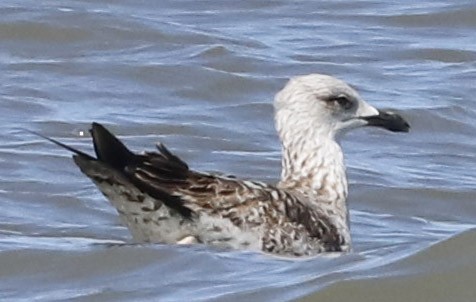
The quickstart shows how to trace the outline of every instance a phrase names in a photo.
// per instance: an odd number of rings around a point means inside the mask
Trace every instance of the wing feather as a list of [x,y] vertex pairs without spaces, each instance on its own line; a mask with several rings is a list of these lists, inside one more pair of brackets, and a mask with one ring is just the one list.
[[[140,165],[134,166],[129,175],[138,183],[143,183],[142,187],[159,191],[173,197],[185,207],[195,211],[203,211],[220,215],[225,219],[229,219],[236,225],[240,227],[252,227],[267,221],[269,223],[290,223],[296,226],[300,225],[309,236],[320,241],[326,250],[339,251],[343,240],[337,229],[327,215],[311,209],[300,201],[297,197],[288,192],[279,189],[273,186],[257,182],[241,181],[235,178],[229,178],[225,176],[200,173],[189,169],[187,165],[178,157],[170,152],[164,145],[158,144],[160,153],[147,153]],[[253,215],[258,216],[252,219],[248,218]]]

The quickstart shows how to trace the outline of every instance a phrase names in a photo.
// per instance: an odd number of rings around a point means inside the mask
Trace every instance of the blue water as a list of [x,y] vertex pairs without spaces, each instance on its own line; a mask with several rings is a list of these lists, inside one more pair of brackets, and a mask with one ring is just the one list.
[[[266,1],[225,1],[122,1],[6,1],[0,3],[0,124],[0,288],[0,299],[14,301],[288,301],[303,298],[307,301],[429,301],[472,301],[476,291],[471,281],[476,273],[474,222],[476,218],[475,190],[476,74],[476,4],[472,1],[431,1],[401,3],[389,1]],[[273,126],[272,99],[290,76],[317,72],[334,75],[354,85],[368,102],[380,108],[394,108],[412,123],[410,134],[395,134],[368,128],[351,133],[343,140],[350,183],[350,203],[354,252],[340,257],[319,257],[309,260],[287,261],[247,252],[225,252],[203,247],[185,247],[134,244],[114,210],[86,177],[80,173],[66,152],[19,129],[24,128],[37,131],[87,151],[92,151],[87,131],[92,120],[104,123],[135,150],[151,149],[159,139],[186,160],[193,169],[225,172],[242,177],[275,182],[280,174],[280,147]]]

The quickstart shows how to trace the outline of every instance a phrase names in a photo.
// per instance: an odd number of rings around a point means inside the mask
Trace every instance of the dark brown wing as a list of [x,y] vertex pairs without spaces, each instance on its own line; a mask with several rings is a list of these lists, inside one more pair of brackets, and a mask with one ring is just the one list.
[[160,200],[173,198],[178,203],[191,210],[201,210],[218,213],[227,209],[241,205],[250,205],[255,202],[262,201],[269,198],[268,194],[258,191],[267,185],[252,182],[240,181],[234,178],[197,172],[190,170],[186,164],[180,159],[169,151],[164,145],[160,144],[156,147],[158,147],[159,152],[148,152],[143,155],[138,155],[139,159],[134,164],[126,166],[125,172],[129,179],[139,188],[150,195]]
[[266,198],[255,187],[260,185],[250,182],[241,182],[235,179],[197,172],[190,170],[187,164],[171,152],[162,144],[157,145],[158,152],[147,152],[141,155],[137,155],[130,151],[111,133],[104,127],[97,123],[93,123],[91,132],[98,161],[105,163],[121,173],[141,191],[162,202],[170,208],[175,210],[186,218],[191,218],[195,210],[206,209],[210,211],[219,211],[224,208],[235,206],[240,203],[251,205],[252,203]]

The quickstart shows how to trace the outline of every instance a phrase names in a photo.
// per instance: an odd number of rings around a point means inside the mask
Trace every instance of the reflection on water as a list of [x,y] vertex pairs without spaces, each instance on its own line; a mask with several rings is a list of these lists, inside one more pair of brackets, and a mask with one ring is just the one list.
[[[306,301],[391,301],[396,300],[471,301],[476,291],[469,280],[476,273],[473,253],[476,210],[474,199],[476,172],[471,167],[475,160],[476,103],[473,99],[476,62],[476,5],[471,1],[428,1],[410,4],[356,1],[327,2],[242,1],[219,4],[215,1],[162,1],[158,4],[124,0],[100,3],[80,1],[66,3],[6,0],[1,4],[0,37],[1,90],[0,177],[0,299],[5,300],[32,301],[72,300],[128,301],[133,300],[196,301],[286,301],[302,298]],[[412,124],[412,133],[403,136],[370,129],[356,131],[344,140],[350,183],[350,199],[354,252],[341,257],[327,256],[295,261],[276,259],[260,254],[221,251],[199,246],[187,247],[130,244],[130,237],[114,210],[73,164],[69,154],[18,129],[26,127],[90,152],[89,122],[100,120],[135,150],[151,148],[159,139],[188,161],[194,169],[219,171],[274,183],[280,174],[280,147],[273,127],[272,97],[289,76],[314,72],[333,74],[353,84],[369,102],[379,107],[397,108]]]

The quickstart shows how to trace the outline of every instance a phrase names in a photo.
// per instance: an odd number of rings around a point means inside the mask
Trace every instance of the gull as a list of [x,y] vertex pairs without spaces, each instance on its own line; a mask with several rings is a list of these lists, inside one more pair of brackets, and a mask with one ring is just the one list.
[[347,200],[348,188],[343,152],[339,143],[340,137],[349,130],[365,126],[376,126],[395,132],[409,132],[410,126],[400,115],[390,111],[378,110],[364,101],[357,92],[342,80],[324,74],[311,74],[291,78],[284,88],[276,94],[274,101],[275,123],[282,147],[282,173],[278,184],[269,184],[227,176],[194,171],[180,158],[167,149],[162,143],[157,143],[157,151],[149,151],[138,154],[131,151],[116,137],[99,123],[93,122],[91,132],[96,157],[92,156],[41,134],[34,133],[72,152],[74,161],[83,173],[87,175],[117,210],[122,221],[130,231],[135,241],[143,243],[186,244],[203,244],[221,248],[259,251],[276,255],[293,257],[314,255],[329,252],[347,252],[351,250],[351,240]]

